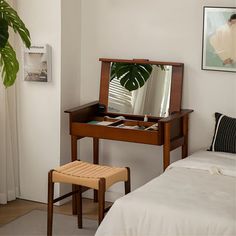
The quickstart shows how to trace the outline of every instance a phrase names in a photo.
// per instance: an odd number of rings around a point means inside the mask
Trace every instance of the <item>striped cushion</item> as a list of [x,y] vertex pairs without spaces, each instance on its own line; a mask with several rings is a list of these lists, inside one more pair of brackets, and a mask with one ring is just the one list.
[[215,131],[210,149],[210,151],[216,151],[223,152],[236,153],[236,118],[229,117],[219,113],[215,113],[216,122],[215,127]]

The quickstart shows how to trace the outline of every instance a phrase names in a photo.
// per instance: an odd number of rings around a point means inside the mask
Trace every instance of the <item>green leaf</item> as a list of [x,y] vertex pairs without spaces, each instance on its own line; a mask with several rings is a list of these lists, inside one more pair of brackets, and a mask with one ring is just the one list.
[[5,19],[1,19],[0,17],[0,48],[6,47],[5,46],[7,42],[9,37],[8,28],[8,24],[6,20]]
[[148,64],[125,63],[119,63],[113,62],[111,66],[111,69],[110,80],[116,78],[120,80],[120,84],[128,90],[131,91],[135,90],[142,87],[149,78],[152,72],[152,65]]
[[19,65],[18,61],[16,57],[16,54],[14,50],[8,42],[5,47],[1,49],[0,50],[0,66],[3,82],[3,83],[5,86],[6,87],[13,85],[16,79],[17,73],[19,69]]
[[116,68],[116,64],[118,63],[112,63],[111,66],[110,79],[111,82],[115,77],[116,79],[116,72],[115,74]]
[[135,79],[130,79],[130,75],[128,74],[125,75],[125,76],[120,79],[120,84],[128,90],[131,91],[135,90],[139,88],[139,84],[137,80],[134,78]]
[[18,32],[22,40],[27,48],[29,48],[31,44],[30,38],[30,34],[28,30],[23,22],[20,18],[15,10],[4,0],[0,0],[0,17],[1,19],[5,19],[8,23],[9,26],[13,28],[15,32]]

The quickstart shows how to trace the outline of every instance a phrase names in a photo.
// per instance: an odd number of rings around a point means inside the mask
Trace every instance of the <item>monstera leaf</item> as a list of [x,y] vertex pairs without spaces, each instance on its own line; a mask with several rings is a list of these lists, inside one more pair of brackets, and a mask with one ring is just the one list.
[[111,71],[110,80],[111,80],[115,78],[119,80],[120,80],[120,84],[128,90],[131,91],[135,90],[142,87],[149,78],[151,73],[152,73],[152,65],[148,64],[125,63],[114,62],[113,62],[111,66]]
[[31,43],[30,42],[30,34],[28,30],[23,22],[20,18],[15,10],[4,0],[0,0],[0,17],[1,19],[5,19],[7,21],[8,25],[14,29],[14,32],[19,34],[26,47],[29,48]]
[[5,46],[7,42],[9,37],[8,28],[8,24],[6,20],[5,19],[1,19],[0,17],[0,49],[5,47]]
[[0,67],[3,83],[6,88],[14,84],[19,68],[19,64],[14,50],[8,41],[9,34],[8,29],[9,27],[13,28],[14,32],[19,34],[23,42],[28,49],[31,44],[30,38],[30,34],[28,30],[23,22],[20,18],[15,10],[4,0],[0,0]]
[[0,55],[1,53],[0,62],[0,67],[2,67],[2,72],[3,84],[7,87],[8,87],[14,84],[18,70],[19,70],[19,64],[17,60],[15,51],[14,50],[8,42],[5,47],[2,49],[0,49]]

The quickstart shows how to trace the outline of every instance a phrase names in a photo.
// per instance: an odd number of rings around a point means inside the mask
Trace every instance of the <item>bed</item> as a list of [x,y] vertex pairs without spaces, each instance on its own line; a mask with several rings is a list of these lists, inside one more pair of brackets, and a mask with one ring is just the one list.
[[160,176],[152,180],[143,186],[127,195],[117,200],[113,205],[96,232],[95,236],[178,236],[236,236],[236,154],[223,152],[199,151],[186,158],[171,164],[165,172]]

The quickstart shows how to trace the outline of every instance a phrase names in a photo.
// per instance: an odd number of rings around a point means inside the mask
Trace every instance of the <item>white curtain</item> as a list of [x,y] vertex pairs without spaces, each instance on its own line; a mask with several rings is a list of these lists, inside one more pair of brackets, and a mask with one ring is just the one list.
[[144,86],[134,91],[133,92],[133,108],[134,114],[153,115],[155,114],[152,107],[154,106],[153,101],[154,101],[153,96],[158,88],[156,87],[158,75],[159,73],[159,68],[155,66],[153,66],[153,69],[149,79],[145,82]]
[[170,95],[171,84],[172,72],[172,67],[166,65],[164,70],[160,69],[160,67],[154,66],[151,74],[149,79],[142,88],[133,91],[133,100],[132,104],[133,106],[134,114],[142,114],[153,115],[157,116],[164,117],[168,116],[169,105]]
[[150,93],[153,86],[153,83],[155,83],[155,79],[157,78],[157,72],[156,67],[153,67],[153,69],[149,79],[145,82],[144,86],[134,91],[133,92],[133,113],[136,114],[141,114],[146,115],[144,114],[150,115],[151,110],[150,110],[149,106],[151,101],[150,100]]
[[0,204],[5,204],[9,201],[16,199],[19,194],[19,164],[18,151],[17,128],[17,120],[16,97],[16,90],[15,86],[5,89],[1,80],[0,85]]
[[169,116],[169,110],[171,86],[172,74],[172,66],[165,66],[165,82],[163,88],[162,98],[160,110],[160,117],[165,117]]
[[133,90],[132,99],[133,114],[144,114],[145,103],[147,94],[147,81],[144,86],[134,91]]

